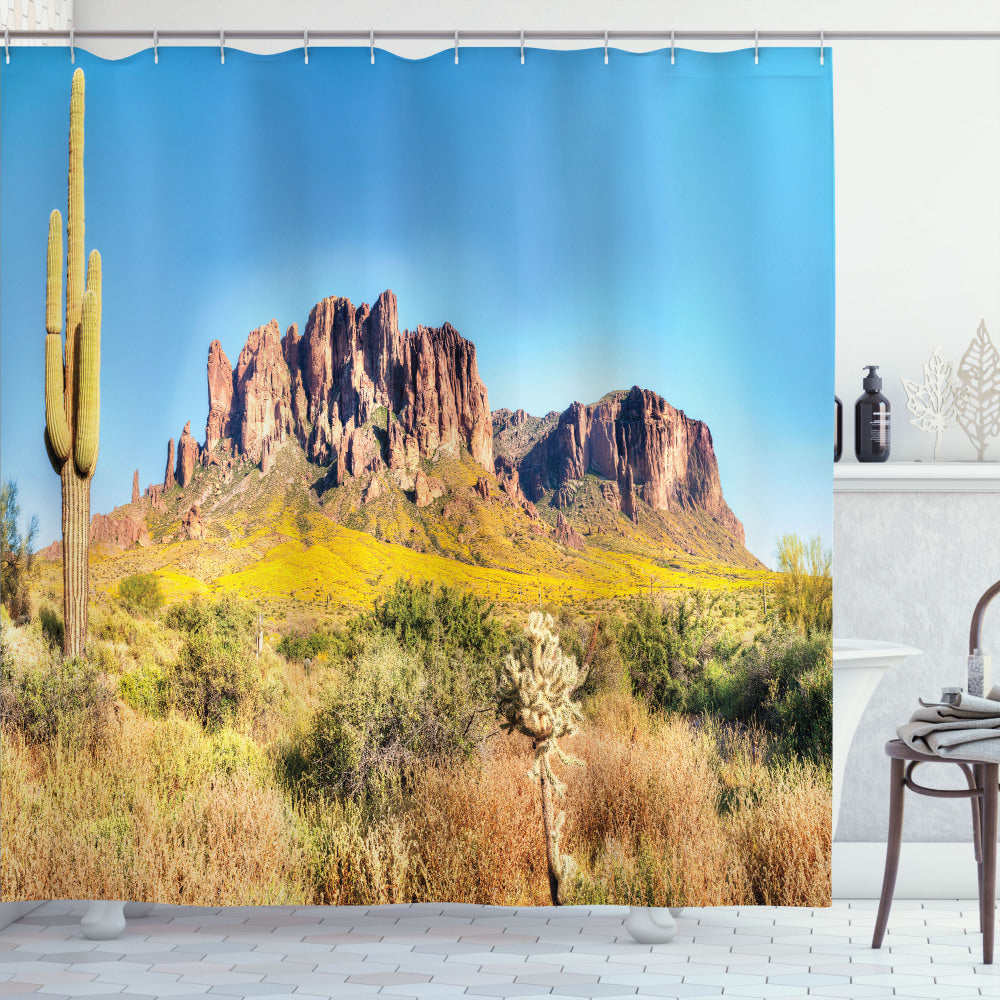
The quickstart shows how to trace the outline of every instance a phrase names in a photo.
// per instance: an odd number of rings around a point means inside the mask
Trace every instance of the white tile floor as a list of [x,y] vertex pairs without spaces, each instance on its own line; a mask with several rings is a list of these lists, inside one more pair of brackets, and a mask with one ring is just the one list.
[[146,918],[131,920],[125,934],[113,942],[89,942],[80,932],[81,903],[48,903],[0,932],[0,996],[142,1000],[159,997],[175,1000],[356,998],[533,997],[777,998],[813,996],[829,998],[917,998],[938,1000],[1000,995],[1000,965],[982,966],[976,902],[895,902],[884,949],[870,950],[875,902],[838,900],[830,910],[759,908],[686,910],[671,944],[652,946],[637,945],[623,930],[624,908],[513,909],[451,905],[386,906],[371,908],[206,908],[158,907]]

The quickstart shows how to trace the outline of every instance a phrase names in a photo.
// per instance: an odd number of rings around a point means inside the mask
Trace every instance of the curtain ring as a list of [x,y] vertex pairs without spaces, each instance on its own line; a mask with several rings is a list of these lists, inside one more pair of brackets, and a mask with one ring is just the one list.
[[309,60],[309,53],[308,48],[309,44],[308,31],[309,30],[305,29],[303,35],[304,60],[304,64],[308,66]]
[[754,34],[754,59],[755,65],[759,65],[759,34],[757,29],[755,29]]
[[374,29],[370,29],[370,59],[371,65],[375,65],[375,49],[374,45],[375,41],[375,33]]
[[822,28],[820,31],[820,65],[824,65],[824,31]]
[[521,29],[520,36],[520,61],[521,65],[525,65],[524,38],[524,29]]
[[69,37],[70,50],[71,58],[71,63],[75,63],[75,30],[72,28],[70,28]]
[[454,36],[454,60],[456,66],[459,62],[459,32],[456,28]]
[[671,29],[670,38],[670,57],[671,65],[675,65],[675,33],[674,29]]
[[153,35],[153,42],[154,60],[154,64],[158,64],[158,30],[154,28]]
[[4,26],[4,42],[5,60],[8,65],[9,63],[9,26]]
[[225,65],[225,38],[224,29],[220,29],[220,64]]
[[608,52],[609,40],[609,33],[607,28],[604,33],[604,64],[608,66],[609,58]]

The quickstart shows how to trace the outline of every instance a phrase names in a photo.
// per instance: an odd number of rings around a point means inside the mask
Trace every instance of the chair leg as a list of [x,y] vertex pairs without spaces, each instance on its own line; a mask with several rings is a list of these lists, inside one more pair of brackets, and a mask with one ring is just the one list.
[[[983,810],[982,795],[970,797],[972,815],[974,855],[977,863],[978,875],[978,890],[980,926],[980,933],[982,933],[984,925],[983,888],[983,875],[982,830]],[[985,787],[984,764],[973,764],[974,788],[981,790]]]
[[872,949],[880,949],[886,929],[898,871],[901,847],[905,786],[903,781],[904,771],[904,763],[902,759],[892,758],[891,763],[889,822],[886,860],[882,890],[872,944]]
[[981,904],[983,919],[983,964],[991,964],[993,959],[996,892],[996,873],[998,822],[998,780],[1000,780],[1000,765],[993,763],[983,765],[983,774],[985,785],[982,806],[983,870]]

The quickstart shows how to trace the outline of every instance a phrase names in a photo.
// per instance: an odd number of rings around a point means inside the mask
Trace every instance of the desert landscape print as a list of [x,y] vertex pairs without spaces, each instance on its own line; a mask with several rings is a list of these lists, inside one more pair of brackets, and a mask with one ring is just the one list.
[[[421,257],[428,226],[349,197],[374,184],[364,163],[339,163],[318,188],[326,207],[298,203],[299,163],[272,188],[292,218],[275,223],[273,206],[241,214],[219,241],[193,187],[143,262],[134,250],[148,223],[110,200],[200,112],[189,93],[129,169],[113,165],[110,140],[121,125],[107,109],[110,65],[91,59],[74,75],[39,51],[35,71],[52,75],[51,119],[63,163],[39,199],[50,208],[66,200],[66,124],[70,123],[67,217],[34,218],[36,254],[4,275],[4,298],[15,303],[4,330],[2,684],[0,688],[0,899],[97,898],[215,905],[384,903],[447,900],[500,905],[825,905],[830,894],[832,592],[824,484],[826,406],[798,401],[794,422],[776,397],[790,366],[805,387],[825,385],[827,357],[798,343],[798,325],[812,316],[796,237],[778,243],[769,293],[785,297],[737,323],[722,304],[748,294],[720,274],[746,252],[726,242],[703,261],[718,289],[691,289],[689,263],[655,249],[663,232],[638,201],[619,220],[635,253],[630,277],[576,240],[572,203],[540,220],[552,245],[510,229],[502,215],[524,192],[501,187],[464,252]],[[376,120],[412,67],[398,60],[357,114]],[[406,198],[444,204],[455,180],[429,171],[411,182]],[[213,198],[243,148],[235,124],[215,151]],[[3,82],[12,131],[29,125],[14,76]],[[181,267],[192,291],[142,310],[149,288],[173,289]],[[165,109],[171,83],[150,71],[136,86]],[[250,82],[282,63],[245,58],[228,67]],[[428,95],[438,92],[443,61],[413,65]],[[496,68],[486,55],[470,90],[470,114]],[[714,318],[681,331],[677,319],[696,300]],[[396,227],[369,239],[353,216],[372,214]],[[264,115],[275,130],[294,100],[278,92]],[[31,321],[28,349],[9,343],[22,309]],[[483,131],[466,140],[484,165],[496,151]],[[165,157],[188,192],[188,151]],[[7,153],[4,188],[33,162]],[[776,455],[798,456],[795,470],[781,471]],[[182,72],[210,73],[194,54]]]

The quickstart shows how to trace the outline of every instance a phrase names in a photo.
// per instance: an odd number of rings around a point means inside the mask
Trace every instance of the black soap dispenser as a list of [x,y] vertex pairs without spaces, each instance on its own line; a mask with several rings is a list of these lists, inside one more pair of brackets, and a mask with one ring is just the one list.
[[890,405],[888,400],[881,392],[882,380],[877,374],[878,365],[867,365],[868,374],[863,380],[864,393],[857,400],[855,406],[855,453],[859,462],[884,462],[888,460],[890,451]]
[[834,451],[834,462],[838,462],[841,458],[842,450],[843,418],[843,410],[841,400],[835,394],[835,416],[834,420],[835,428]]

